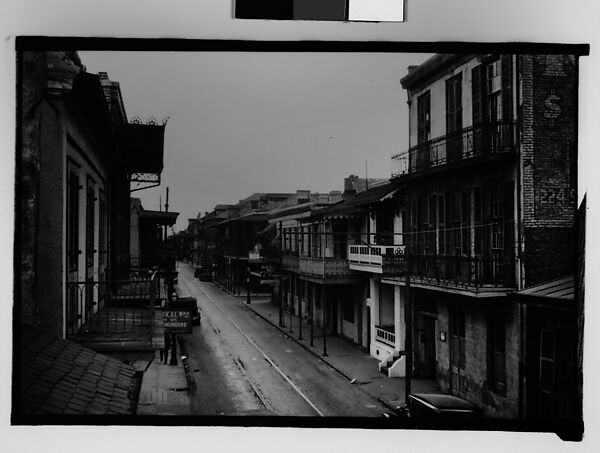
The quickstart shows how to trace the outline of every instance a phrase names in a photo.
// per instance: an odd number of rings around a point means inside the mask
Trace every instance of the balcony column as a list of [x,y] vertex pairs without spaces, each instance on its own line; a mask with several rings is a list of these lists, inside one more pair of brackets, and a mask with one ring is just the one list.
[[316,289],[312,283],[309,302],[310,306],[310,310],[309,314],[310,318],[310,346],[313,347],[314,345],[314,302]]
[[323,298],[322,299],[322,306],[323,314],[322,318],[323,328],[323,356],[327,356],[326,340],[327,318],[327,294],[326,287],[325,285],[321,285]]
[[305,289],[306,282],[301,280],[299,284],[303,287],[303,291],[299,291],[298,306],[299,311],[298,315],[299,321],[299,333],[298,340],[302,340],[302,300],[301,296],[302,294],[306,294],[306,287]]
[[406,328],[405,323],[404,308],[404,301],[402,295],[401,287],[395,284],[394,289],[394,314],[395,336],[395,350],[401,351],[404,350],[405,342],[405,334]]
[[375,278],[371,278],[370,281],[371,288],[370,292],[370,296],[371,315],[371,324],[369,328],[371,332],[370,336],[371,340],[371,344],[375,342],[377,335],[375,327],[379,324],[380,310],[379,285],[379,281]]

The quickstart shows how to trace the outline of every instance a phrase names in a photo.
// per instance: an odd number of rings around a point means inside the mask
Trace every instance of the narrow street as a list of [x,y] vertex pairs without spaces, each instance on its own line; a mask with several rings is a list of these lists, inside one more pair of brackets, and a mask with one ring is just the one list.
[[197,299],[202,318],[200,326],[195,326],[192,334],[180,336],[188,358],[188,362],[196,384],[196,389],[192,391],[193,411],[195,415],[272,415],[295,416],[348,416],[379,417],[388,409],[346,380],[327,364],[305,350],[274,327],[267,323],[245,307],[243,299],[230,296],[212,283],[200,281],[193,277],[193,270],[185,264],[178,262],[179,282],[177,287],[179,296],[190,295]]

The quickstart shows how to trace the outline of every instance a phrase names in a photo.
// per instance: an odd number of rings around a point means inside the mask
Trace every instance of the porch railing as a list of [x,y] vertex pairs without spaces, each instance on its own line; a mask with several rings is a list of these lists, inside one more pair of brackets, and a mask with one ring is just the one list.
[[516,123],[512,121],[499,121],[491,123],[481,124],[465,128],[458,132],[442,136],[417,145],[392,157],[392,178],[417,172],[429,168],[441,166],[452,162],[469,159],[473,157],[486,155],[510,153],[516,151]]
[[376,332],[376,340],[390,346],[395,347],[395,343],[396,337],[392,327],[386,326],[375,326]]
[[147,330],[151,332],[153,322],[155,303],[160,300],[160,280],[158,272],[139,271],[130,273],[129,279],[125,280],[97,281],[89,281],[66,282],[66,297],[67,301],[66,314],[67,336],[72,336],[83,333],[92,334],[134,333]]
[[320,257],[302,257],[299,258],[299,269],[302,274],[314,276],[322,278],[335,277],[342,277],[350,275],[350,271],[347,259]]
[[491,286],[512,288],[515,284],[514,277],[515,261],[498,253],[497,255],[484,257],[480,256],[425,255],[410,255],[407,265],[405,256],[395,256],[385,257],[383,267],[383,275],[390,277],[405,275],[408,271],[412,280],[422,281],[445,286],[466,286],[478,288],[484,286]]
[[363,265],[370,265],[380,267],[382,268],[384,257],[392,255],[403,255],[404,253],[405,246],[401,245],[392,246],[372,245],[348,245],[348,260],[350,264]]

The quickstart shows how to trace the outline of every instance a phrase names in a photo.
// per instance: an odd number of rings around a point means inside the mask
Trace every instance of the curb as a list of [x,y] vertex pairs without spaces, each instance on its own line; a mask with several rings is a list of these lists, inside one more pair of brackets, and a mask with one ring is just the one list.
[[[283,329],[275,323],[261,314],[256,311],[250,306],[246,304],[241,304],[249,310],[262,319],[283,333],[286,337],[290,339],[307,351],[327,364],[331,368],[349,381],[351,381],[351,378],[338,368],[332,364],[322,356],[310,349],[310,348],[291,336]],[[359,386],[359,389],[370,397],[375,399],[382,404],[392,411],[397,415],[398,408],[391,405],[380,398],[371,394],[371,393]]]

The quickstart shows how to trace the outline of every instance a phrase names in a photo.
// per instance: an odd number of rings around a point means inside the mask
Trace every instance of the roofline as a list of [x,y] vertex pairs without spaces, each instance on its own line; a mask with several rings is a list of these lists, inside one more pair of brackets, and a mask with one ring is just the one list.
[[410,89],[422,82],[429,77],[435,74],[439,74],[442,69],[461,62],[469,60],[476,57],[476,54],[436,54],[412,70],[408,72],[408,74],[401,78],[400,83],[404,89]]

